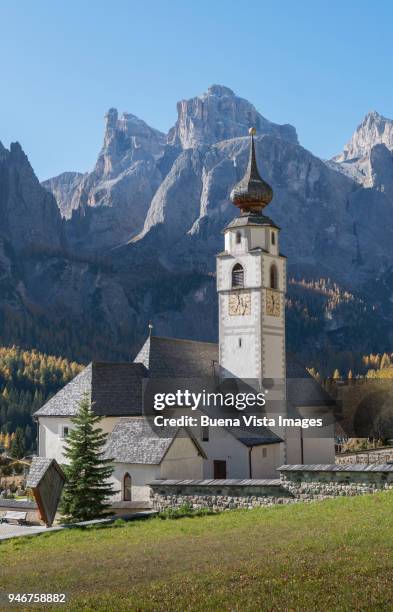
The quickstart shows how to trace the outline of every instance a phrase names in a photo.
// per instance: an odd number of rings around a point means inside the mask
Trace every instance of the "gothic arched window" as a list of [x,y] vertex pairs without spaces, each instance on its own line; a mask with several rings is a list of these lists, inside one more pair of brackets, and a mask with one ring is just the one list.
[[273,230],[271,233],[271,241],[272,245],[275,245],[275,233]]
[[123,501],[131,501],[132,493],[132,482],[131,477],[129,473],[124,474],[123,487]]
[[242,266],[238,263],[236,264],[235,264],[232,270],[232,287],[243,287],[244,285],[244,271]]
[[270,287],[273,289],[277,289],[278,287],[278,275],[277,268],[275,264],[272,264],[270,270]]

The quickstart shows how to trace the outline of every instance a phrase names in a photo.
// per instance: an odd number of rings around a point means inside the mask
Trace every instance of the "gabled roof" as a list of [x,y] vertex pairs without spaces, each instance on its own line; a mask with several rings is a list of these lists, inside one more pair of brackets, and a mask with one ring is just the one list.
[[61,478],[65,480],[64,474],[62,470],[54,458],[48,458],[37,456],[35,456],[32,461],[29,472],[26,482],[26,486],[30,488],[36,488],[40,483],[46,474],[49,468],[53,465],[53,468],[60,474]]
[[[105,457],[113,460],[119,463],[144,464],[159,465],[164,458],[174,440],[179,432],[179,428],[172,428],[166,427],[159,435],[151,428],[147,419],[142,418],[121,418],[115,426],[112,432],[109,436],[105,452]],[[198,452],[203,456],[205,456],[203,452],[192,436],[186,431]]]
[[34,416],[74,416],[77,412],[79,403],[82,399],[85,393],[91,393],[92,368],[92,364],[89,365],[42,406],[39,410],[34,413]]
[[71,417],[76,414],[83,396],[87,393],[91,399],[94,412],[101,416],[123,416],[140,415],[142,410],[142,382],[147,372],[142,364],[132,363],[112,363],[92,362],[87,367],[36,412],[34,416],[66,416]]
[[104,416],[136,415],[141,414],[141,410],[143,397],[143,380],[147,374],[146,370],[142,364],[132,363],[93,363],[92,376],[92,401],[95,413]]
[[214,343],[178,339],[152,336],[149,336],[134,361],[143,364],[149,372],[149,378],[166,378],[174,377],[178,378],[209,377],[213,375],[217,370],[219,355],[218,344]]

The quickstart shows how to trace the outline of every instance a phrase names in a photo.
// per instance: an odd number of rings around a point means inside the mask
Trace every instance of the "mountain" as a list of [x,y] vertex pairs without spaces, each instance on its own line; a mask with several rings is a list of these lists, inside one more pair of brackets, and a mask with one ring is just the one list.
[[[109,109],[105,119],[104,141],[94,169],[87,174],[65,173],[40,185],[20,148],[0,154],[5,158],[15,157],[12,214],[8,211],[0,220],[0,233],[4,241],[0,259],[0,287],[5,287],[0,304],[0,342],[16,342],[83,361],[90,359],[129,359],[146,333],[148,323],[152,321],[156,334],[215,341],[217,334],[217,306],[214,275],[216,253],[222,249],[222,229],[238,212],[229,200],[229,192],[245,171],[249,148],[248,127],[257,126],[256,153],[261,175],[273,186],[274,198],[267,212],[281,228],[281,249],[288,257],[289,283],[288,310],[288,344],[310,362],[324,362],[325,367],[335,359],[350,364],[358,353],[387,351],[392,344],[393,246],[391,153],[385,142],[374,142],[378,128],[369,127],[369,149],[366,145],[366,130],[346,148],[345,160],[322,161],[300,145],[294,127],[270,122],[249,103],[224,86],[212,85],[205,94],[178,103],[177,121],[166,135],[131,114]],[[7,180],[0,179],[0,194],[8,194]],[[324,285],[335,289],[321,292],[318,288],[322,278]],[[34,242],[34,249],[26,256],[25,245]],[[367,166],[371,182],[367,183],[362,165]],[[350,158],[357,146],[363,157]],[[10,232],[7,217],[16,218]]]
[[235,95],[233,91],[227,87],[213,84],[206,93],[188,100],[183,100],[177,103],[178,118],[176,124],[168,133],[168,143],[178,146],[184,149],[192,148],[205,144],[209,145],[221,141],[244,136],[250,126],[254,126],[259,134],[269,134],[296,144],[298,140],[295,128],[289,124],[281,125],[270,122],[257,112],[254,106],[246,100]]
[[[105,118],[105,129],[103,146],[94,169],[91,173],[75,178],[61,175],[43,183],[57,198],[59,207],[64,217],[71,218],[71,223],[67,226],[68,240],[75,248],[92,251],[96,249],[109,248],[130,240],[142,232],[146,234],[146,215],[149,209],[154,213],[155,207],[151,205],[152,199],[174,166],[178,168],[182,165],[181,153],[186,160],[194,149],[232,138],[244,136],[250,126],[257,126],[259,134],[270,134],[297,144],[296,130],[291,126],[271,123],[256,111],[255,107],[247,101],[235,95],[229,88],[213,84],[206,93],[189,100],[178,102],[178,120],[166,136],[131,114],[123,113],[120,118],[116,109],[110,108]],[[72,188],[63,188],[67,178],[72,178]],[[84,240],[87,233],[90,241]]]
[[367,114],[355,131],[349,142],[344,147],[342,153],[334,157],[333,160],[339,163],[358,159],[367,155],[372,148],[378,144],[383,144],[391,151],[393,151],[393,121],[384,117],[375,111],[372,111]]
[[384,117],[376,112],[376,110],[368,113],[357,128],[349,141],[344,147],[341,153],[332,158],[330,166],[352,178],[365,188],[373,187],[383,192],[387,188],[391,192],[393,181],[392,175],[393,153],[393,121]]
[[[162,180],[162,172],[157,161],[163,152],[165,144],[165,136],[159,131],[149,127],[146,123],[131,114],[125,113],[119,118],[116,109],[111,108],[105,116],[105,130],[103,146],[93,171],[80,177],[74,187],[64,194],[60,205],[64,216],[70,218],[70,223],[66,225],[68,243],[74,248],[91,251],[112,246],[126,240],[142,228],[148,206],[154,193]],[[63,181],[61,176],[51,180],[50,186],[47,181],[45,186],[50,187],[54,194],[61,189],[60,185]],[[85,240],[87,234],[90,240]]]
[[42,188],[28,160],[19,143],[12,143],[9,151],[0,142],[0,236],[16,250],[55,250],[59,248],[62,242],[62,226],[61,217],[53,195]]
[[77,172],[64,172],[57,176],[43,182],[42,185],[47,191],[53,193],[62,216],[66,218],[70,218],[72,213],[72,202],[76,203],[77,208],[79,206],[79,202],[77,198],[75,200],[73,197],[84,176],[84,174]]

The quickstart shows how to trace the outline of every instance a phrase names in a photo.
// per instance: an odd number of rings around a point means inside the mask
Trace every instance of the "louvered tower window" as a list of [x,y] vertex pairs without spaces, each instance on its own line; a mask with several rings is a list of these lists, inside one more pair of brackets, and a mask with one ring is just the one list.
[[278,275],[277,268],[275,264],[273,264],[270,269],[270,287],[273,289],[277,289],[278,287]]
[[235,264],[235,265],[232,270],[232,287],[243,287],[244,285],[244,272],[243,267],[239,264]]

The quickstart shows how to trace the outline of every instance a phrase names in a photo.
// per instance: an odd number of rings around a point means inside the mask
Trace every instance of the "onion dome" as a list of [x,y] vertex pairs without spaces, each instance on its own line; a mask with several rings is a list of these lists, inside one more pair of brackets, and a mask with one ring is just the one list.
[[251,137],[249,159],[247,168],[244,176],[240,182],[236,184],[232,190],[230,195],[232,202],[244,212],[256,212],[260,211],[271,202],[273,195],[273,191],[269,184],[262,179],[259,173],[256,161],[255,151],[254,136],[256,132],[255,128],[250,128],[249,133]]

